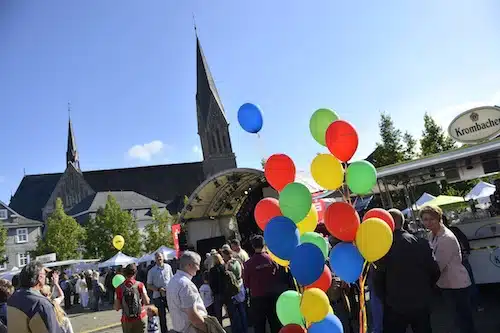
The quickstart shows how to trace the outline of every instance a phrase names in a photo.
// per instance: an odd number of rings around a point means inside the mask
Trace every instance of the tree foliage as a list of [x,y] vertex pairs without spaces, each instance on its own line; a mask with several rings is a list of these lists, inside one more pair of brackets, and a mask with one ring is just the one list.
[[1,264],[7,261],[6,254],[6,249],[7,233],[7,229],[4,227],[0,225],[0,264]]
[[408,132],[404,132],[402,140],[404,145],[403,158],[404,161],[409,161],[414,159],[417,155],[416,149],[417,147],[417,140]]
[[177,223],[178,219],[178,215],[172,216],[166,208],[162,212],[154,205],[151,210],[154,222],[146,226],[144,230],[145,233],[144,238],[144,247],[146,252],[148,253],[153,251],[164,245],[168,247],[173,248],[173,236],[171,230],[171,226]]
[[390,115],[386,113],[380,113],[379,130],[381,141],[376,144],[376,148],[373,154],[373,159],[375,167],[380,167],[393,164],[398,163],[404,160],[404,149],[402,141],[402,134],[400,130],[396,128]]
[[82,243],[85,238],[85,230],[75,219],[67,215],[64,210],[63,204],[61,199],[57,197],[55,209],[49,216],[46,223],[44,236],[38,239],[35,254],[40,255],[51,253],[57,253],[57,260],[63,260],[78,259],[81,255],[80,251]]
[[94,258],[103,258],[107,259],[116,254],[117,250],[113,247],[112,242],[113,237],[117,235],[122,235],[125,240],[125,245],[121,251],[126,254],[132,256],[138,256],[141,252],[141,236],[136,222],[131,213],[127,211],[123,211],[113,196],[109,194],[106,204],[104,208],[99,208],[95,216],[88,221],[85,228],[87,233],[87,237],[85,245],[86,249],[86,256]]
[[456,148],[455,141],[451,138],[445,134],[443,130],[428,113],[424,113],[424,129],[422,132],[422,136],[420,140],[421,156],[426,156],[446,151],[452,149]]

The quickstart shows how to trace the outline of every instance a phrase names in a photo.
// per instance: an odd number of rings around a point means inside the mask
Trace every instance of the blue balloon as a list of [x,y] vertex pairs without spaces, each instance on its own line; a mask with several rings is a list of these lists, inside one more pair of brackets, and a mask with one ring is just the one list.
[[290,261],[290,269],[293,276],[301,285],[306,286],[315,282],[322,274],[324,270],[325,259],[321,249],[314,244],[310,243],[304,243],[296,248]]
[[237,118],[238,116],[238,121],[241,127],[246,131],[250,133],[258,133],[262,129],[263,123],[263,118],[262,113],[259,107],[251,103],[245,103],[239,108]]
[[351,243],[342,242],[337,244],[330,252],[330,265],[334,273],[344,281],[348,283],[352,283],[359,279],[363,269],[364,259],[359,251],[355,245]]
[[269,221],[264,230],[264,238],[267,246],[272,253],[281,259],[290,260],[295,249],[300,243],[300,236],[299,231],[295,223],[289,218],[282,216],[276,216]]
[[338,317],[336,315],[329,313],[323,320],[312,324],[308,329],[308,333],[343,333],[343,327],[342,323]]

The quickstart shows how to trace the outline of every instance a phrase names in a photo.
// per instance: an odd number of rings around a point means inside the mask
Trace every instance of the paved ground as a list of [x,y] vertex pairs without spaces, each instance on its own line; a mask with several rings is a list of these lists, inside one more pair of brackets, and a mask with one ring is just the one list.
[[[120,318],[120,314],[108,307],[97,313],[91,312],[81,312],[81,308],[75,307],[68,312],[72,322],[75,333],[121,333],[121,327],[119,323]],[[496,333],[500,332],[500,299],[500,285],[492,285],[481,288],[481,301],[484,311],[478,312],[475,315],[478,332],[485,333]],[[438,303],[433,314],[433,328],[434,333],[443,333],[458,332],[458,329],[453,327],[453,320],[451,316],[446,313],[446,308],[443,303]],[[226,318],[223,323],[229,333],[229,322]]]

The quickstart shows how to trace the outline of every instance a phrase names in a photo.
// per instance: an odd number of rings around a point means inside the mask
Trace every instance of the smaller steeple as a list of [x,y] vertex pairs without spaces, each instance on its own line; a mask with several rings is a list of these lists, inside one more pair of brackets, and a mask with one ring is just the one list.
[[68,101],[68,133],[67,150],[66,157],[67,161],[67,165],[71,163],[78,170],[80,170],[79,158],[76,145],[76,142],[72,125],[71,118],[71,105]]

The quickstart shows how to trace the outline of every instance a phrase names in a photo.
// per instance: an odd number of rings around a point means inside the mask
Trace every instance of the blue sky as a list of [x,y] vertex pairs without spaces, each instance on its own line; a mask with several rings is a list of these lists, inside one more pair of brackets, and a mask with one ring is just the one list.
[[[500,103],[500,54],[498,13],[500,5],[497,1],[394,1],[388,2],[294,1],[187,1],[40,1],[28,2],[9,0],[0,3],[0,96],[2,152],[0,167],[0,199],[7,202],[22,178],[24,168],[27,174],[62,172],[65,167],[68,100],[72,105],[72,116],[82,168],[86,170],[201,160],[196,124],[195,93],[195,40],[192,14],[196,17],[201,42],[230,122],[231,136],[239,167],[258,167],[263,154],[288,153],[300,169],[308,169],[310,161],[321,149],[308,133],[308,119],[315,109],[322,107],[332,108],[355,125],[360,135],[360,145],[356,158],[363,158],[370,153],[378,139],[377,123],[381,109],[390,112],[398,127],[416,134],[421,133],[423,113],[427,110],[444,125],[456,114],[478,104]],[[239,106],[247,101],[257,103],[263,108],[265,123],[260,140],[238,128],[236,114]]]

